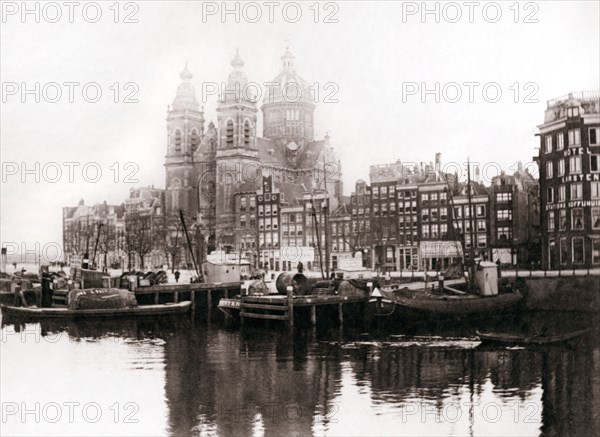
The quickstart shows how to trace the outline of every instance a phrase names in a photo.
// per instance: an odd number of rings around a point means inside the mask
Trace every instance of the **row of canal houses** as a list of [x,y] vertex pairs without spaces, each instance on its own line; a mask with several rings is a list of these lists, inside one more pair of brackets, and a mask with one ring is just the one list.
[[470,252],[472,245],[475,257],[511,265],[519,264],[530,267],[539,265],[539,201],[537,180],[520,165],[512,175],[503,173],[492,178],[490,186],[483,185],[478,167],[474,167],[470,197],[467,183],[459,181],[458,175],[441,172],[441,154],[436,154],[436,163],[416,165],[399,162],[370,167],[370,185],[361,179],[356,182],[354,191],[337,205],[331,205],[325,190],[308,192],[295,199],[288,199],[274,186],[270,177],[264,177],[260,191],[236,194],[236,232],[237,252],[251,260],[258,256],[258,266],[279,270],[294,270],[300,260],[308,270],[327,270],[325,264],[328,258],[330,270],[362,267],[382,271],[441,270]]

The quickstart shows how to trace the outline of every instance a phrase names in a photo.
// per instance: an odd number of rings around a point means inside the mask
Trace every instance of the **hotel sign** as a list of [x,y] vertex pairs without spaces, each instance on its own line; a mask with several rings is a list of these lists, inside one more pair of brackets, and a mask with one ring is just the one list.
[[554,204],[546,204],[546,211],[552,210],[556,210],[568,208],[596,207],[600,206],[600,199],[595,200],[585,200],[587,201],[579,200],[575,200],[567,202],[561,202]]
[[460,242],[456,241],[422,241],[420,244],[420,256],[425,258],[448,257],[462,257],[463,255],[462,246]]

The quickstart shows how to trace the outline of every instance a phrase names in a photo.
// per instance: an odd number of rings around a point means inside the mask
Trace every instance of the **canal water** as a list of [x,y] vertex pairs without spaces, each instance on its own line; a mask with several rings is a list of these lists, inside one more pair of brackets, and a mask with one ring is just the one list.
[[600,322],[589,314],[532,313],[494,322],[494,328],[533,332],[543,328],[566,331],[590,327],[592,331],[578,342],[534,348],[484,346],[476,339],[474,326],[452,324],[369,330],[347,323],[342,329],[334,324],[290,331],[280,325],[227,327],[217,314],[212,320],[172,319],[84,322],[2,323],[1,360],[2,435],[178,435],[268,436],[347,435],[504,435],[534,436],[541,435],[600,435]]

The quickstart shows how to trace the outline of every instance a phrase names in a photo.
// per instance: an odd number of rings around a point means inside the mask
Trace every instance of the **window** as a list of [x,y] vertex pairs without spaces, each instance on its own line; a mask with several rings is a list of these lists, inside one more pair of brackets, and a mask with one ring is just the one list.
[[499,209],[501,210],[497,210],[497,220],[512,220],[512,210],[504,209]]
[[244,124],[244,144],[247,148],[248,147],[250,146],[250,140],[251,132],[250,125],[248,120],[246,120]]
[[436,224],[432,224],[431,227],[431,237],[434,238],[438,238],[438,225]]
[[423,225],[422,228],[422,238],[429,238],[429,226],[427,225]]
[[558,162],[558,176],[563,176],[565,173],[565,161],[564,159],[560,159]]
[[584,264],[584,239],[581,237],[575,237],[572,239],[573,261],[574,264]]
[[481,248],[487,246],[487,239],[486,235],[478,235],[477,238],[477,246]]
[[566,199],[566,187],[565,185],[561,185],[559,186],[558,195],[558,201],[560,202],[564,202]]
[[386,186],[382,186],[381,189],[381,197],[386,197],[387,195],[387,188]]
[[465,235],[464,238],[465,242],[465,246],[466,248],[470,248],[471,246],[471,239],[470,235]]
[[440,235],[443,239],[444,238],[447,236],[447,224],[440,224]]
[[557,150],[563,150],[564,148],[564,134],[562,133],[558,133],[557,136]]
[[373,194],[372,194],[374,198],[375,198],[379,197],[379,187],[375,187],[377,186],[373,187]]
[[595,264],[600,264],[600,239],[596,238],[592,240],[592,263]]
[[555,228],[555,211],[549,211],[548,214],[548,231],[553,231]]
[[567,210],[562,209],[562,210],[559,211],[559,228],[561,231],[567,229]]
[[496,201],[500,203],[504,203],[509,202],[512,200],[512,193],[508,193],[504,192],[502,193],[496,193]]
[[176,152],[180,152],[181,150],[182,138],[182,134],[180,130],[178,128],[175,133],[175,150]]
[[568,130],[568,137],[569,147],[576,147],[580,146],[580,130],[578,129]]
[[589,145],[600,145],[600,128],[590,128],[589,131]]
[[553,162],[550,161],[546,163],[546,178],[549,179],[553,177]]
[[572,183],[570,186],[570,200],[575,200],[582,199],[583,195],[582,187],[582,183]]
[[551,153],[552,151],[552,137],[553,136],[549,135],[545,137],[545,153]]
[[389,197],[394,197],[395,195],[395,188],[394,186],[390,186],[389,189]]
[[578,117],[579,115],[579,107],[575,107],[569,107],[567,110],[567,115],[569,118],[574,117]]
[[422,212],[422,220],[427,221],[429,220],[429,209],[423,209]]
[[565,238],[561,238],[560,241],[560,249],[559,247],[560,252],[559,257],[560,255],[560,264],[567,264],[568,260],[568,250],[567,239]]
[[554,188],[551,187],[547,189],[547,203],[553,203],[554,201]]
[[510,227],[498,227],[497,230],[497,238],[500,240],[507,240],[512,238],[512,231]]
[[477,217],[484,217],[485,215],[486,208],[485,205],[477,205],[476,207],[476,211]]
[[485,232],[486,230],[486,221],[484,220],[478,220],[477,223],[477,231],[480,232]]
[[591,210],[591,217],[592,229],[600,229],[600,207],[592,207]]
[[196,129],[193,129],[191,133],[191,146],[192,152],[196,150],[199,144],[199,138],[198,133]]
[[431,220],[433,221],[437,221],[438,219],[438,210],[435,208],[431,210]]
[[571,210],[571,217],[572,229],[576,230],[580,230],[584,228],[583,219],[583,209],[581,208],[575,208]]
[[443,207],[444,208],[440,208],[440,220],[447,220],[447,208]]
[[590,155],[590,170],[592,173],[596,173],[600,172],[600,155],[596,154],[592,154],[594,155]]
[[424,205],[428,205],[429,201],[429,194],[421,194],[421,204]]
[[233,145],[234,129],[234,125],[232,120],[227,121],[226,136],[226,143],[227,147],[232,147]]
[[436,193],[432,193],[430,196],[430,201],[433,202],[437,202],[438,198],[438,194]]
[[246,217],[244,214],[240,216],[240,225],[241,227],[245,227],[246,225]]
[[462,218],[462,207],[459,206],[454,208],[454,214],[455,218]]
[[580,174],[582,171],[582,163],[581,156],[573,156],[569,157],[569,173],[572,174]]
[[591,198],[594,199],[599,199],[600,197],[600,182],[598,181],[592,181],[590,187],[591,185]]

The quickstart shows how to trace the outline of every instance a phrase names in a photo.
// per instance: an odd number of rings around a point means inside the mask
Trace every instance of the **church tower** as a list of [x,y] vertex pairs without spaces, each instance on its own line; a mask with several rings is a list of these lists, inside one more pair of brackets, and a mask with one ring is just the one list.
[[193,76],[189,71],[186,63],[184,69],[180,74],[181,83],[178,87],[176,96],[167,113],[167,150],[165,166],[166,170],[166,214],[176,214],[181,209],[191,216],[195,216],[198,208],[195,181],[193,154],[200,144],[204,131],[204,116],[196,98],[195,90],[191,82]]
[[251,92],[252,88],[247,86],[248,82],[246,75],[243,71],[244,62],[237,51],[231,63],[233,70],[230,74],[225,88],[219,100],[217,108],[218,139],[216,157],[216,197],[217,201],[216,210],[217,223],[216,228],[217,245],[224,250],[234,249],[235,237],[233,233],[235,228],[234,193],[242,191],[255,191],[260,181],[260,166],[256,135],[256,126],[257,116],[256,97]]
[[295,68],[295,57],[288,48],[281,58],[281,71],[267,86],[266,95],[261,108],[263,113],[263,137],[275,140],[278,146],[284,149],[289,163],[293,165],[297,156],[301,155],[307,144],[314,140],[314,113],[315,105],[313,92],[308,83],[297,74]]

